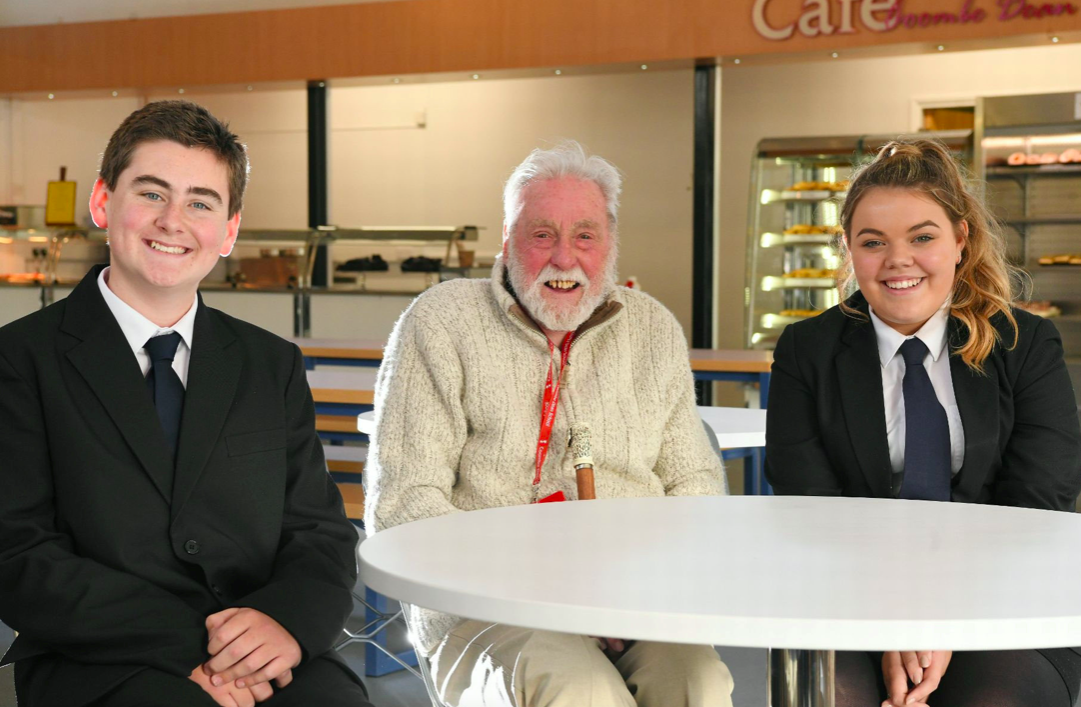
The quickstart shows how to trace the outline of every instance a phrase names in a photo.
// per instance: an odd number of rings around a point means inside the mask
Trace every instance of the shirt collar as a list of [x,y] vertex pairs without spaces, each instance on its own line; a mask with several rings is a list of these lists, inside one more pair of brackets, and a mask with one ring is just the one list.
[[198,302],[198,296],[195,297],[192,305],[185,315],[171,327],[159,327],[117,296],[108,286],[106,281],[109,268],[105,267],[99,275],[98,286],[107,305],[120,326],[125,337],[134,352],[142,350],[149,339],[155,336],[171,332],[178,333],[190,352],[192,346],[194,323]]
[[894,357],[903,343],[914,336],[920,339],[927,347],[933,360],[937,362],[946,349],[947,337],[947,326],[949,315],[949,302],[947,301],[913,336],[905,336],[881,320],[869,305],[869,310],[876,336],[881,365],[885,367]]

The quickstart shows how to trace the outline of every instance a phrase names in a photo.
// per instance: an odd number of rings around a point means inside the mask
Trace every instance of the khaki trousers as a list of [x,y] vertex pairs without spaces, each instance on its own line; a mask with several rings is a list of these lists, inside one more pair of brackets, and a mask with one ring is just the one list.
[[614,663],[602,652],[596,639],[586,636],[528,629],[488,622],[463,621],[445,637],[431,657],[431,668],[438,695],[449,707],[731,707],[732,675],[712,647],[635,641]]

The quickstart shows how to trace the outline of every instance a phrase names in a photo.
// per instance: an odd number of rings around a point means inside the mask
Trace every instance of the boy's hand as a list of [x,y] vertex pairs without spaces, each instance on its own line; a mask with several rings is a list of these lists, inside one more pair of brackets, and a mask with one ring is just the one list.
[[280,688],[292,680],[291,669],[299,665],[302,655],[299,644],[281,625],[269,616],[251,608],[230,608],[209,616],[206,621],[209,637],[208,651],[212,657],[202,668],[214,686],[221,686],[234,682],[239,689],[262,685],[271,680],[276,680]]
[[233,683],[227,683],[220,686],[214,686],[211,682],[210,678],[204,671],[202,666],[197,666],[188,677],[197,684],[221,707],[253,707],[257,703],[266,701],[272,696],[273,690],[269,684],[262,684],[254,685],[250,688],[239,688]]

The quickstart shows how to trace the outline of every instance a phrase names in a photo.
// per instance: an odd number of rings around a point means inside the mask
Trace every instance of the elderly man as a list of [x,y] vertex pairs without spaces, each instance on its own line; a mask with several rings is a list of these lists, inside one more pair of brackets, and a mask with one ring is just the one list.
[[[675,317],[650,296],[615,286],[620,175],[612,165],[568,142],[552,150],[536,150],[512,173],[504,193],[504,250],[490,280],[454,280],[420,295],[399,321],[387,347],[376,390],[377,427],[369,457],[367,527],[371,533],[406,522],[455,512],[576,497],[575,473],[566,443],[572,423],[587,423],[592,428],[597,497],[725,494],[724,472],[697,415],[685,339]],[[431,656],[433,673],[443,702],[453,706],[654,707],[731,705],[732,678],[712,647],[635,642],[547,632],[467,620],[418,609],[414,628],[422,651]]]

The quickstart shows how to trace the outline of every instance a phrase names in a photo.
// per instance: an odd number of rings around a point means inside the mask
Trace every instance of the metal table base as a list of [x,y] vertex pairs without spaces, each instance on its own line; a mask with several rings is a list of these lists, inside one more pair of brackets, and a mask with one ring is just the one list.
[[834,683],[835,673],[835,655],[833,650],[796,650],[771,648],[769,652],[767,681],[770,707],[835,707]]

